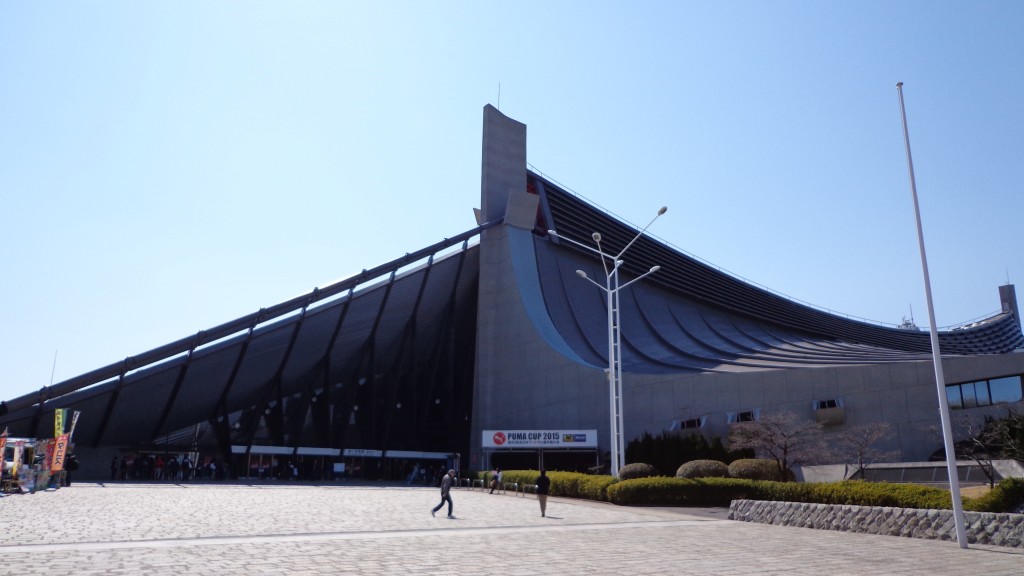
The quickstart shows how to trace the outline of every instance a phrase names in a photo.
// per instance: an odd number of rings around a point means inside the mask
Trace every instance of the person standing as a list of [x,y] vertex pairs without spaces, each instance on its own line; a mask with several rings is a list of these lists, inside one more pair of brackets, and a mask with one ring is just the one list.
[[537,488],[536,490],[542,517],[545,517],[546,513],[546,507],[550,486],[550,479],[546,474],[545,470],[541,468],[540,475],[536,481]]
[[502,479],[502,472],[500,467],[496,467],[493,473],[490,489],[490,494],[494,494],[495,489],[501,488],[500,487]]
[[450,490],[455,478],[455,469],[450,469],[446,475],[442,478],[440,490],[441,494],[441,502],[435,507],[431,511],[432,516],[435,516],[437,511],[441,509],[446,501],[448,505],[448,519],[454,519],[453,512],[453,503],[450,494]]

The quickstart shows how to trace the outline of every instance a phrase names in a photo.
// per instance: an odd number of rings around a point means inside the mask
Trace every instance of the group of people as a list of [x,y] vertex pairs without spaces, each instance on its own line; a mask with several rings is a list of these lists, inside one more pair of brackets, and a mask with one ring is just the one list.
[[[451,490],[452,486],[455,481],[456,473],[454,469],[450,469],[442,479],[440,489],[441,499],[440,503],[431,510],[431,515],[436,517],[436,513],[447,503],[448,507],[448,518],[454,519],[453,510],[453,502],[451,496]],[[541,512],[541,517],[546,517],[546,511],[547,501],[550,489],[550,479],[547,475],[546,470],[541,469],[536,480],[536,492]],[[496,468],[493,475],[491,485],[491,494],[493,494],[495,489],[501,482],[502,472],[500,468]]]
[[225,470],[223,466],[214,459],[210,459],[203,465],[193,463],[187,454],[178,459],[177,455],[172,455],[166,461],[162,455],[148,455],[113,457],[110,464],[110,480],[154,480],[185,481],[205,477],[218,479],[222,478]]

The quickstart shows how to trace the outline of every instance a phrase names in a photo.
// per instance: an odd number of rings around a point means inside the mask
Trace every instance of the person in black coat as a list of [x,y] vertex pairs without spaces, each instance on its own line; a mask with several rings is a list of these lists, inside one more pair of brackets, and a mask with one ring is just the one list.
[[536,481],[537,488],[536,490],[542,517],[546,516],[546,508],[550,485],[550,479],[546,474],[545,470],[541,468],[540,475]]
[[76,454],[69,454],[64,466],[64,472],[63,485],[66,487],[70,487],[72,483],[72,473],[78,469],[79,463]]

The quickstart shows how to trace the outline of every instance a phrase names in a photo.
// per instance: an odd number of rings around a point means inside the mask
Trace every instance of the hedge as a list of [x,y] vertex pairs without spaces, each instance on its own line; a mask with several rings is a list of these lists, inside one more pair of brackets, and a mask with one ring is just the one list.
[[[743,499],[849,505],[898,507],[924,509],[948,509],[952,508],[951,497],[947,489],[910,484],[896,484],[855,480],[825,483],[781,482],[732,478],[674,478],[661,476],[618,481],[611,476],[552,471],[547,473],[551,480],[551,495],[612,502],[618,505],[647,506],[694,506],[727,507],[733,499]],[[1024,479],[1010,478],[1002,481],[984,496],[977,498],[963,498],[964,508],[968,510],[999,513],[1012,512],[1024,505]],[[518,482],[521,486],[535,484],[539,471],[519,470],[504,472],[504,482]]]

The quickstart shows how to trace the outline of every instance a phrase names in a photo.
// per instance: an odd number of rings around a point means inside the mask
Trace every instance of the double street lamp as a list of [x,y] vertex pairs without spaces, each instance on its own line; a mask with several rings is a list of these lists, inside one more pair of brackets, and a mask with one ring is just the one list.
[[597,231],[591,235],[597,249],[572,239],[560,236],[553,230],[548,231],[549,235],[559,238],[598,255],[602,263],[606,281],[603,285],[592,279],[582,270],[576,270],[577,275],[590,282],[605,293],[607,306],[608,332],[608,366],[606,372],[609,383],[611,450],[611,475],[617,478],[620,468],[624,465],[625,453],[623,432],[622,385],[622,367],[619,292],[634,283],[659,270],[660,266],[654,266],[645,273],[619,286],[619,270],[623,263],[622,256],[644,233],[656,219],[667,211],[667,207],[662,207],[654,218],[614,257],[604,252],[601,246],[602,237]]

